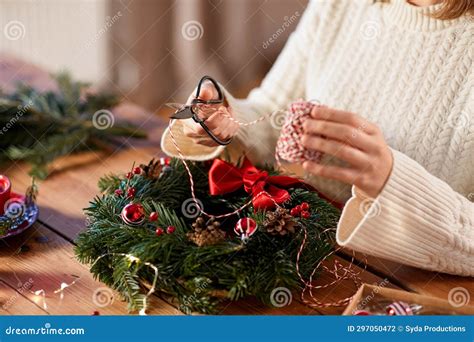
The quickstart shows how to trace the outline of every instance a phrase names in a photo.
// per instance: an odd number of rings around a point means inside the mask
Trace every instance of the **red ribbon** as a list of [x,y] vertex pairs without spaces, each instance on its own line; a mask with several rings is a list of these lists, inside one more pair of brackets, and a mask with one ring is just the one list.
[[267,171],[259,170],[246,158],[245,158],[240,168],[219,159],[215,159],[209,171],[209,183],[211,195],[220,195],[228,193],[244,188],[246,192],[252,195],[252,203],[255,209],[271,209],[275,207],[275,203],[280,204],[290,200],[290,194],[286,189],[293,187],[306,187],[312,189],[310,186],[295,178],[287,176],[269,176]]

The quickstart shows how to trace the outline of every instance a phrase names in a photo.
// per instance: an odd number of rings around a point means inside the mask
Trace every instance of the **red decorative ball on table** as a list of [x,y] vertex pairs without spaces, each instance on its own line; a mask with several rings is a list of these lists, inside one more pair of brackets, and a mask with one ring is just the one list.
[[164,234],[164,230],[162,228],[158,227],[157,229],[156,227],[155,234],[158,236],[160,236]]
[[133,169],[133,173],[137,175],[141,174],[142,170],[140,167],[136,167]]
[[135,203],[131,203],[126,205],[123,209],[121,213],[121,217],[123,221],[127,224],[132,225],[137,225],[142,224],[145,218],[145,211],[142,205],[140,204]]
[[152,221],[152,222],[157,221],[159,216],[157,212],[151,212],[149,216],[149,220]]
[[176,229],[174,226],[168,226],[167,229],[167,233],[170,234],[174,233]]

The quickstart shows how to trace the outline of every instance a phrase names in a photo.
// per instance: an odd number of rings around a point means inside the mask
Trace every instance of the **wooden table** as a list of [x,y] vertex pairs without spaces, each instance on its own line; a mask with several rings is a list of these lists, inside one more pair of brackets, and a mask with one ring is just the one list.
[[[96,311],[102,314],[128,314],[126,306],[115,292],[113,302],[103,308],[93,302],[94,293],[112,291],[103,284],[93,279],[87,267],[76,260],[73,253],[74,241],[79,232],[86,228],[83,210],[97,193],[97,180],[106,173],[119,173],[129,169],[134,161],[140,163],[149,161],[151,157],[160,155],[159,141],[165,122],[161,119],[132,104],[122,104],[114,111],[118,117],[130,119],[149,132],[149,139],[145,141],[127,139],[123,141],[123,147],[111,154],[90,152],[64,158],[53,165],[56,171],[45,181],[41,183],[38,201],[40,212],[38,223],[21,235],[0,241],[0,314],[78,314],[89,315]],[[455,287],[464,287],[471,295],[471,306],[474,301],[474,278],[466,278],[415,269],[370,256],[367,268],[361,275],[363,282],[392,287],[447,299],[449,291]],[[281,308],[269,308],[252,299],[223,305],[221,313],[228,314],[340,314],[344,308],[321,308],[313,309],[303,305],[295,293],[291,305]],[[25,80],[41,88],[54,87],[45,71],[10,57],[2,56],[0,60],[0,87],[9,87],[18,80]],[[2,169],[0,173],[8,175],[12,180],[15,191],[23,192],[30,183],[27,165],[18,162]],[[354,294],[357,289],[350,283],[341,283],[336,286],[318,292],[318,299],[322,301],[334,301]],[[155,296],[148,314],[173,315],[182,314],[165,299]],[[349,259],[348,254],[340,253],[335,259],[347,264]],[[63,284],[72,284],[61,293],[54,293]],[[324,274],[317,282],[323,284],[331,278]]]

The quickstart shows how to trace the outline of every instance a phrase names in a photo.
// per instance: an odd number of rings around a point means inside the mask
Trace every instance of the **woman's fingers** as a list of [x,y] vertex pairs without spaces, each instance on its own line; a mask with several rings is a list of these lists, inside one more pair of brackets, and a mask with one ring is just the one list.
[[348,125],[368,134],[375,134],[377,131],[377,127],[373,124],[364,119],[358,115],[350,112],[333,109],[328,107],[320,106],[315,106],[312,111],[311,114],[312,117],[317,120],[328,121]]
[[360,150],[342,142],[335,140],[322,138],[322,137],[308,135],[304,135],[302,139],[302,143],[306,148],[319,151],[336,157],[347,162],[355,167],[359,168],[363,168],[368,165],[369,159],[368,155]]
[[354,184],[359,176],[360,176],[360,172],[354,169],[327,165],[324,165],[309,161],[305,161],[303,164],[303,168],[314,175],[322,177],[337,180],[349,184]]
[[312,135],[323,135],[331,139],[335,139],[346,143],[365,151],[371,151],[375,149],[374,142],[370,136],[354,127],[348,125],[330,121],[309,119],[304,122],[303,127],[305,134]]

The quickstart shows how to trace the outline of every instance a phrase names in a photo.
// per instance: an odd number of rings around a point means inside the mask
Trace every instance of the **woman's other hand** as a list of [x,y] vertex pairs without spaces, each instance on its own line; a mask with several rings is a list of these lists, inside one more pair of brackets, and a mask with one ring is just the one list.
[[311,118],[304,123],[304,134],[302,138],[302,143],[306,148],[319,151],[336,157],[348,163],[349,167],[340,167],[320,164],[310,161],[305,161],[302,166],[311,174],[340,181],[349,184],[354,185],[365,194],[374,198],[381,192],[392,170],[393,160],[392,154],[379,127],[354,113],[319,106],[312,109]]

